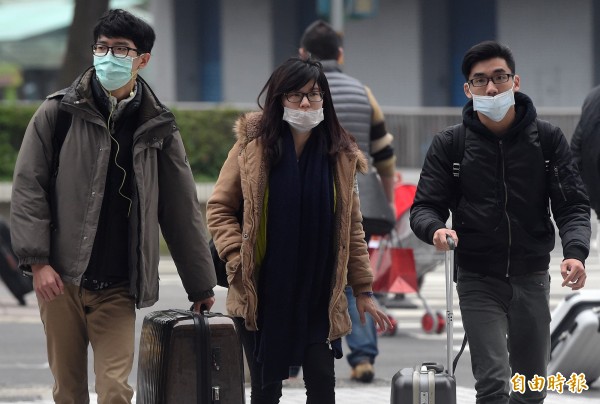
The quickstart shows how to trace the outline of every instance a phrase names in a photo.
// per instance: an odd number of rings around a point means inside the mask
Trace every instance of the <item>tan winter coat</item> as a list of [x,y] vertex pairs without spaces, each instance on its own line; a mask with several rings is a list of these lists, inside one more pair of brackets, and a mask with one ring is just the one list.
[[[37,110],[27,128],[15,167],[11,205],[11,230],[13,246],[22,268],[27,269],[33,264],[51,264],[65,282],[79,285],[89,262],[101,209],[111,145],[107,123],[95,105],[90,84],[94,71],[92,67],[68,89],[48,97]],[[138,77],[142,93],[139,115],[140,123],[133,135],[133,180],[135,184],[130,222],[130,289],[138,308],[150,306],[158,300],[159,230],[164,235],[190,301],[202,300],[213,295],[212,289],[217,283],[209,250],[194,181],[181,138],[172,113],[159,102],[148,85]],[[53,150],[52,138],[59,106],[72,114],[72,121],[61,149],[55,193],[56,217],[52,218],[48,198]],[[51,220],[56,227],[51,231]]]
[[[245,115],[237,121],[234,128],[237,139],[224,164],[212,195],[207,204],[207,223],[220,257],[226,261],[229,288],[226,305],[229,314],[245,318],[248,330],[257,330],[257,284],[255,276],[255,248],[269,169],[264,158],[263,147],[258,138],[261,112],[253,112]],[[329,339],[333,340],[350,333],[351,325],[344,288],[348,284],[352,286],[354,294],[370,291],[373,279],[364,234],[355,178],[356,171],[366,171],[367,163],[357,146],[352,152],[343,152],[338,155],[334,170],[334,175],[337,201],[335,215],[334,248],[336,253],[334,281],[332,285],[329,313],[330,324]],[[238,225],[236,214],[243,198],[243,226]]]

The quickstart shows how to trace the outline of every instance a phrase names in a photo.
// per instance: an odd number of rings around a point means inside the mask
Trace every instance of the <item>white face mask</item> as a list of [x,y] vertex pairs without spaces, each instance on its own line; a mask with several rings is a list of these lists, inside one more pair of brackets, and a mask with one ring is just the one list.
[[105,89],[109,91],[114,91],[126,85],[133,77],[132,73],[133,57],[117,58],[110,52],[103,56],[94,56],[94,65],[96,70],[96,74],[100,82]]
[[500,122],[506,115],[510,107],[515,104],[513,88],[514,88],[514,83],[512,88],[495,96],[480,96],[472,93],[474,110],[480,112],[495,122]]
[[323,107],[316,110],[309,110],[305,111],[284,107],[283,120],[289,123],[291,127],[299,132],[304,133],[308,132],[319,124],[324,118]]

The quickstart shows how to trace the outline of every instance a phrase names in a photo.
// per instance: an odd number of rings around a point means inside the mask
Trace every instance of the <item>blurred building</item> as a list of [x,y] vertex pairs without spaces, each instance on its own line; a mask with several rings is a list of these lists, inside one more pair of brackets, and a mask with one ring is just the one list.
[[[462,106],[465,101],[460,64],[465,51],[473,44],[486,39],[496,39],[510,46],[517,61],[517,72],[522,78],[522,91],[530,95],[538,106],[580,106],[586,93],[600,81],[600,73],[597,69],[600,43],[600,2],[592,0],[358,0],[346,1],[346,7],[356,8],[365,2],[372,6],[372,13],[363,18],[346,18],[344,25],[345,70],[370,86],[381,104],[393,106]],[[155,84],[163,96],[171,100],[190,101],[197,100],[252,103],[274,66],[295,53],[304,27],[318,17],[318,12],[328,0],[219,0],[207,1],[185,0],[152,0],[150,9],[154,15],[159,41],[155,54],[155,67],[159,63],[160,79]]]
[[[20,99],[37,100],[44,98],[48,94],[58,90],[56,80],[65,55],[68,37],[68,30],[73,18],[74,8],[74,0],[0,0],[0,64],[8,64],[12,66],[18,66],[21,70],[23,84],[19,90]],[[137,7],[144,4],[145,0],[110,0],[111,7],[128,9],[143,18],[151,21],[152,15]],[[90,47],[92,43],[92,27],[89,28]],[[0,85],[0,99],[2,99],[2,89]]]
[[[460,65],[464,52],[472,45],[484,39],[496,39],[512,47],[517,63],[516,72],[522,76],[522,90],[533,98],[538,107],[579,107],[588,91],[600,81],[600,71],[596,68],[600,54],[600,1],[587,0],[344,0],[346,16],[343,26],[346,71],[369,85],[382,105],[402,107],[437,106],[462,106],[465,101]],[[300,37],[305,27],[319,17],[327,18],[331,0],[114,0],[111,6],[139,6],[134,11],[153,24],[157,32],[157,40],[149,68],[143,74],[165,102],[221,102],[235,104],[255,105],[255,99],[273,68],[288,57],[296,54]],[[25,91],[38,97],[49,92],[43,85],[60,65],[66,42],[66,30],[72,15],[72,3],[68,0],[0,0],[0,61],[14,60],[24,66]],[[24,4],[39,3],[28,18],[5,18],[5,4]],[[42,9],[42,4],[62,3],[63,14],[56,8]],[[64,3],[71,3],[71,14],[64,14]]]

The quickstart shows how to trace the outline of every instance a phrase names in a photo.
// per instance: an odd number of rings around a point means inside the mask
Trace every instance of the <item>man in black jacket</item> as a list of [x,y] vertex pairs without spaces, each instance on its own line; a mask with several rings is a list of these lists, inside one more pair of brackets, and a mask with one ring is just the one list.
[[[589,197],[591,206],[594,210],[598,219],[600,219],[600,133],[597,133],[600,129],[600,85],[591,91],[586,98],[583,104],[580,120],[571,139],[571,148],[574,160],[578,166]],[[600,231],[597,231],[597,241],[600,247]]]
[[[464,328],[469,341],[478,404],[543,403],[547,391],[510,391],[512,376],[519,374],[530,380],[535,376],[545,377],[550,348],[549,276],[548,268],[555,241],[554,227],[550,219],[549,203],[562,240],[564,259],[561,264],[562,285],[577,291],[586,284],[584,261],[588,254],[590,233],[589,204],[583,185],[572,159],[567,141],[559,128],[539,121],[531,99],[520,92],[520,77],[516,75],[514,58],[507,47],[491,40],[472,46],[463,57],[462,70],[465,77],[464,92],[469,100],[463,110],[464,148],[461,161],[454,161],[453,128],[447,129],[435,137],[426,156],[411,214],[411,226],[417,236],[440,250],[448,250],[446,237],[451,236],[456,243],[457,289]],[[546,169],[544,145],[551,145],[551,158]],[[458,179],[453,176],[453,163],[460,163]],[[445,227],[452,210],[452,230]]]

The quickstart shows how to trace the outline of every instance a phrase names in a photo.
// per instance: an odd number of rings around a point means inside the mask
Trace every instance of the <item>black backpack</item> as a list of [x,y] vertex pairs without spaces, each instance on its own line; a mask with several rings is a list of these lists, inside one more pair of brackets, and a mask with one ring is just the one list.
[[[451,127],[453,143],[452,144],[452,173],[455,180],[455,185],[454,189],[455,193],[455,207],[457,206],[460,198],[460,188],[459,184],[461,163],[464,156],[466,131],[464,124],[458,124]],[[552,127],[549,122],[542,120],[536,119],[537,129],[544,159],[545,170],[547,177],[547,184],[549,184],[552,171],[550,168],[553,153],[551,136],[552,132]]]

